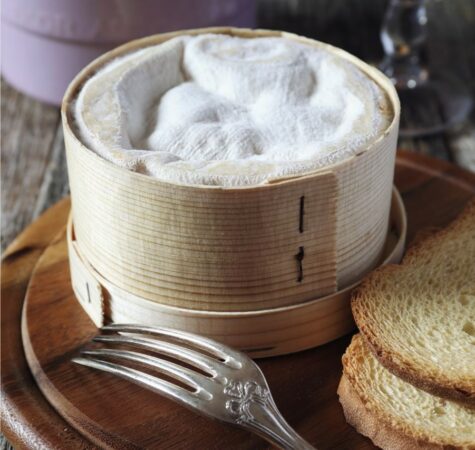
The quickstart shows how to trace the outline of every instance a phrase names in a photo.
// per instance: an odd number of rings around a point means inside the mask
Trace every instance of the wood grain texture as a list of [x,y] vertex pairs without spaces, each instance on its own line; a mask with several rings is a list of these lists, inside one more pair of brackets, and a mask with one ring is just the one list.
[[[59,111],[55,112],[57,120],[45,120],[45,116],[51,114],[52,107],[40,104],[20,94],[2,82],[2,125],[1,129],[2,173],[2,249],[39,213],[68,192],[63,146],[60,136]],[[258,0],[258,25],[263,28],[288,30],[324,41],[343,48],[366,60],[378,61],[382,54],[379,38],[379,28],[387,1],[357,0]],[[442,70],[450,70],[459,75],[475,95],[475,0],[445,0],[428,2],[429,23],[428,58]],[[468,122],[462,129],[428,139],[406,139],[399,144],[413,152],[429,154],[453,161],[475,172],[475,117],[473,113]],[[40,149],[31,157],[37,161],[33,164],[25,162],[25,155],[32,155],[30,147],[24,146],[33,130],[40,129],[43,135],[56,136],[46,140],[47,147],[38,148],[33,141],[33,146]],[[0,447],[9,449],[0,436]],[[22,186],[24,178],[27,187]]]
[[[342,50],[297,35],[272,31],[220,27],[161,34],[130,42],[101,57],[86,67],[69,86],[64,98],[62,116],[70,181],[75,233],[80,252],[99,274],[119,288],[136,296],[165,305],[207,311],[248,311],[287,306],[330,294],[353,283],[373,267],[380,258],[385,243],[390,209],[399,115],[399,102],[393,84],[378,71]],[[75,131],[72,106],[86,79],[113,59],[148,46],[160,44],[178,36],[210,33],[250,38],[279,36],[322,50],[356,67],[383,90],[388,100],[390,119],[386,129],[358,153],[334,164],[311,171],[304,176],[274,178],[266,184],[245,187],[191,186],[168,182],[123,169],[101,158],[80,140]],[[304,226],[299,225],[301,200],[305,200]],[[302,254],[301,266],[295,259],[300,250]]]
[[2,407],[1,428],[3,433],[7,434],[11,442],[18,448],[60,448],[64,445],[79,449],[85,447],[81,437],[61,419],[39,391],[25,360],[20,331],[23,300],[31,273],[38,259],[59,230],[53,224],[66,220],[69,207],[69,200],[64,200],[53,207],[35,223],[34,228],[28,228],[11,244],[3,255],[2,266],[1,299],[1,387]]
[[[56,323],[55,314],[48,317],[49,327],[44,327],[40,316],[65,304],[73,305],[66,271],[56,269],[53,283],[34,282],[36,286],[50,301],[41,307],[32,309],[37,318],[30,319],[31,330],[30,339],[36,346],[35,353],[49,363],[47,373],[70,392],[69,412],[74,414],[75,419],[88,418],[107,422],[89,427],[84,431],[102,442],[113,442],[116,448],[136,448],[137,443],[148,448],[263,448],[263,442],[247,433],[198,417],[162,398],[123,381],[79,367],[71,367],[69,358],[95,330],[88,322],[85,313],[79,308],[71,323],[77,333],[68,329],[71,318],[62,312]],[[259,364],[267,377],[278,406],[289,421],[303,435],[322,449],[372,448],[368,440],[358,435],[345,422],[335,394],[341,370],[340,357],[349,341],[348,337],[316,349],[289,356],[260,361]],[[475,195],[475,175],[461,170],[452,165],[415,155],[402,153],[398,161],[396,180],[408,208],[409,222],[409,235],[413,237],[421,227],[444,225],[454,218],[468,200]],[[24,419],[29,411],[36,403],[35,399],[31,405],[31,391],[37,389],[33,382],[24,382],[21,390],[7,392],[11,414],[7,415],[8,420],[14,417],[26,420],[24,427],[28,430],[35,430],[35,423],[41,423],[37,417],[33,422]],[[62,217],[57,209],[50,214],[47,228],[52,233],[64,227],[67,205],[62,205]],[[54,259],[64,254],[64,242],[60,239],[53,243],[50,253]],[[117,403],[127,414],[117,413],[119,427],[109,418]],[[21,441],[15,433],[19,433],[25,439],[24,429],[20,427],[13,431],[5,427],[8,436]],[[10,302],[22,303],[21,292],[9,298]],[[37,433],[44,439],[51,439],[47,430],[37,429]],[[30,236],[36,236],[36,223],[30,229]],[[54,426],[55,421],[47,414],[44,419]],[[25,375],[18,373],[12,375],[14,380]],[[64,395],[56,389],[57,399]],[[19,280],[18,284],[24,287],[26,282]],[[84,440],[83,446],[93,445]],[[10,319],[3,313],[3,321]],[[82,427],[86,427],[88,422],[82,422]],[[28,246],[28,242],[23,242],[22,247]],[[57,289],[65,283],[65,289]],[[2,295],[2,307],[6,297]],[[43,272],[39,267],[38,277]],[[82,448],[74,445],[67,448]],[[24,357],[20,354],[13,359]],[[110,431],[118,429],[118,434]]]
[[[50,156],[56,127],[59,120],[58,111],[54,107],[47,108],[37,101],[33,101],[11,89],[3,83],[2,88],[2,129],[13,130],[9,133],[2,133],[2,218],[2,243],[11,241],[18,231],[31,222],[36,205],[36,194],[43,180]],[[23,198],[23,202],[18,200]]]
[[[183,308],[172,307],[162,304],[145,300],[119,288],[102,277],[81,255],[81,251],[74,235],[72,221],[70,216],[67,227],[69,265],[73,290],[82,307],[98,327],[111,322],[122,323],[139,323],[143,325],[162,326],[204,335],[235,348],[246,351],[254,358],[266,357],[292,353],[325,344],[351,332],[355,327],[350,307],[351,292],[357,283],[329,295],[290,306],[252,311],[223,312],[219,311],[199,311]],[[380,264],[396,264],[401,260],[404,250],[407,222],[402,200],[395,189],[393,193],[390,220],[390,230]]]

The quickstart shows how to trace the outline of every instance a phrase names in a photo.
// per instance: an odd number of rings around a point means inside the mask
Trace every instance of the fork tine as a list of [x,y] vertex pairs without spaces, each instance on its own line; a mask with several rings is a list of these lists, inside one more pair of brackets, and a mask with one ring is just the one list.
[[107,372],[128,380],[151,389],[171,399],[194,408],[199,408],[201,403],[205,400],[209,400],[208,396],[203,395],[207,391],[199,391],[195,393],[186,390],[169,382],[131,368],[117,364],[92,358],[75,357],[71,360],[78,364]]
[[215,377],[217,375],[220,362],[200,353],[174,344],[149,338],[118,335],[100,335],[93,338],[93,341],[98,342],[117,344],[124,344],[131,345],[138,348],[150,350],[171,356],[181,361],[194,366],[206,372]]
[[154,368],[166,374],[183,382],[198,391],[205,387],[209,387],[211,380],[205,376],[201,374],[179,365],[153,356],[127,350],[111,349],[104,349],[92,349],[84,350],[80,353],[89,357],[97,356],[96,357],[116,358],[116,359],[132,361],[140,363],[145,366]]
[[158,336],[166,336],[174,338],[200,348],[207,350],[216,356],[224,360],[224,363],[234,368],[238,369],[242,366],[239,360],[240,353],[227,347],[215,341],[206,338],[202,336],[197,335],[179,330],[157,327],[146,326],[130,324],[112,324],[101,327],[103,331],[111,331],[131,333],[142,333]]

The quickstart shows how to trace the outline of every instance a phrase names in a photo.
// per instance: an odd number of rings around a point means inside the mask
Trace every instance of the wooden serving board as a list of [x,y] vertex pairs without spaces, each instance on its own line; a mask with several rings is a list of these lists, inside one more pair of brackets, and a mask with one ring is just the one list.
[[[2,265],[2,383],[3,405],[2,430],[17,448],[107,448],[248,449],[269,448],[264,441],[246,432],[201,417],[145,389],[112,376],[72,364],[70,358],[98,332],[75,300],[70,286],[65,236],[66,216],[69,210],[69,201],[62,201],[28,228],[7,250]],[[340,358],[350,340],[349,335],[324,346],[297,354],[258,361],[267,378],[278,407],[293,427],[319,449],[365,449],[374,448],[369,440],[357,434],[345,421],[336,394],[341,368]],[[400,152],[397,163],[396,184],[404,198],[409,220],[408,240],[425,227],[442,226],[451,221],[475,193],[475,175],[443,162],[413,154]],[[25,353],[31,368],[31,373],[25,359]],[[23,306],[23,319],[19,316]]]

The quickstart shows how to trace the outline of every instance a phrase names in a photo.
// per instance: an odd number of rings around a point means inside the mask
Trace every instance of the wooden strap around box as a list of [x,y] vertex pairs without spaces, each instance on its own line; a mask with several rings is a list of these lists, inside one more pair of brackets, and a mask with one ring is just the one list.
[[[98,273],[83,256],[74,235],[71,215],[68,224],[68,245],[72,283],[77,299],[98,327],[110,322],[125,323],[136,323],[181,329],[205,335],[227,344],[247,351],[254,357],[264,357],[293,352],[324,344],[351,331],[354,325],[349,304],[350,294],[355,284],[328,296],[291,306],[254,311],[230,312],[194,310],[165,305],[138,297],[114,285]],[[407,226],[403,203],[396,189],[393,191],[390,231],[387,236],[382,264],[399,262],[403,253]]]

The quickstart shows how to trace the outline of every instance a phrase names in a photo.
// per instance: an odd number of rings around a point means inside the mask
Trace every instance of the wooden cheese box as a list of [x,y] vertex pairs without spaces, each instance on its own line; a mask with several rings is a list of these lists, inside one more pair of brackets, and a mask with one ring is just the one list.
[[[213,28],[163,34],[133,41],[106,54],[86,67],[69,86],[64,99],[62,113],[72,200],[72,219],[70,227],[70,243],[72,268],[85,265],[87,278],[91,275],[89,297],[95,284],[102,302],[100,312],[85,308],[98,324],[104,319],[161,324],[206,334],[242,348],[255,349],[259,355],[282,353],[326,342],[347,332],[351,322],[346,300],[342,302],[341,295],[383,261],[393,203],[393,221],[404,222],[404,212],[392,188],[399,118],[399,102],[391,82],[375,69],[343,51],[319,42],[283,32],[226,28]],[[80,88],[91,75],[110,60],[136,49],[158,44],[180,34],[221,33],[246,37],[281,36],[316,47],[322,47],[357,66],[385,90],[392,106],[392,120],[386,131],[372,144],[353,157],[301,176],[274,180],[264,185],[228,188],[216,186],[192,186],[169,183],[115,166],[86,147],[77,137],[71,107]],[[334,330],[305,343],[279,346],[276,335],[297,342],[306,333],[302,320],[308,320],[307,327],[329,327]],[[264,317],[268,327],[275,327],[277,333],[262,329],[265,339],[257,339],[262,322],[255,317]],[[312,317],[303,306],[317,300],[320,304]],[[398,228],[398,238],[403,237],[405,229]]]

